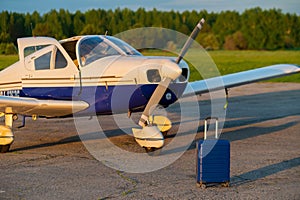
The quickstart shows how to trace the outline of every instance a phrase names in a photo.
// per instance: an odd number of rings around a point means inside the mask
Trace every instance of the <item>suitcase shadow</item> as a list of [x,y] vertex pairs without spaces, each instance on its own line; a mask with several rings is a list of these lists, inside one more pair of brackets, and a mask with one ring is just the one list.
[[300,157],[292,159],[291,159],[267,166],[251,171],[235,176],[231,177],[230,181],[230,185],[233,186],[237,186],[241,185],[258,180],[277,173],[283,171],[296,167],[300,166]]

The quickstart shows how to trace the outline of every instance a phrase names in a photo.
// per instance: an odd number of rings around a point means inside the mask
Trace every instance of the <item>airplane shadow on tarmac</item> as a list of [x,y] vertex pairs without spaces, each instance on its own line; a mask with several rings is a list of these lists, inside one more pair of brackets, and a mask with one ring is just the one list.
[[35,149],[41,148],[54,146],[59,145],[68,144],[70,143],[81,142],[81,141],[79,136],[71,136],[73,137],[69,137],[58,141],[53,142],[49,142],[41,144],[40,144],[29,146],[22,147],[18,148],[14,148],[10,150],[10,152],[14,152],[30,150]]

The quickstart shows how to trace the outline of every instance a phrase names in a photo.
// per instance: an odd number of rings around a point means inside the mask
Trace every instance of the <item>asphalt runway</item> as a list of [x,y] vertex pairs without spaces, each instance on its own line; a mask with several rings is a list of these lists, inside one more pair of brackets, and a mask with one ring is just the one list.
[[[199,97],[201,114],[200,124],[195,138],[187,150],[182,150],[183,155],[174,162],[158,170],[146,173],[129,173],[110,168],[103,162],[96,160],[86,149],[77,133],[73,119],[39,119],[35,122],[28,118],[26,127],[20,129],[16,128],[22,123],[20,119],[14,124],[15,140],[9,153],[0,154],[0,199],[158,199],[300,199],[300,84],[286,83],[258,83],[235,88],[229,91],[229,102],[224,127],[220,138],[231,140],[231,184],[228,188],[215,185],[203,189],[196,187],[196,142],[203,137],[203,118],[209,114],[210,110],[208,94]],[[111,123],[112,117],[100,116],[99,120],[109,136],[110,142],[127,151],[143,153],[144,149],[140,148],[131,136],[124,134],[118,134],[115,123]],[[174,130],[170,130],[170,135],[166,139],[167,143],[175,139],[173,135]],[[147,156],[159,159],[160,153]],[[173,109],[175,114],[176,105]],[[175,124],[174,129],[178,128]]]

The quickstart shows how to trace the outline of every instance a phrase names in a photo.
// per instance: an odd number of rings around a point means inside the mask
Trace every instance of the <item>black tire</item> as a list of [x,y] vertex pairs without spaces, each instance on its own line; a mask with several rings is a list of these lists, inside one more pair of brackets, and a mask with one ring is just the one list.
[[162,132],[162,135],[165,137],[167,137],[169,130],[167,131]]
[[146,153],[150,156],[159,156],[161,152],[162,148],[145,148]]
[[0,153],[7,153],[9,151],[10,145],[0,145]]

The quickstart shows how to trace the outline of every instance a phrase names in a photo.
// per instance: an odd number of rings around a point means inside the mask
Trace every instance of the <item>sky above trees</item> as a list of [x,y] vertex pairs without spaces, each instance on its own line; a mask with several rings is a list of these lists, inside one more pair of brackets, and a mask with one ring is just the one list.
[[7,10],[8,11],[23,13],[37,11],[42,14],[48,12],[52,9],[58,9],[62,8],[71,12],[75,12],[80,9],[81,13],[91,9],[99,9],[97,8],[106,9],[127,8],[135,10],[142,7],[148,10],[155,8],[159,10],[169,11],[170,10],[180,11],[189,10],[206,10],[210,12],[218,12],[226,10],[234,10],[239,12],[243,12],[246,9],[257,7],[264,9],[273,9],[271,8],[281,9],[283,13],[294,13],[300,15],[300,0],[269,0],[265,1],[261,0],[194,0],[170,0],[166,1],[156,0],[109,0],[111,1],[103,0],[54,0],[42,0],[44,1],[36,0],[1,0],[0,5],[1,11]]

